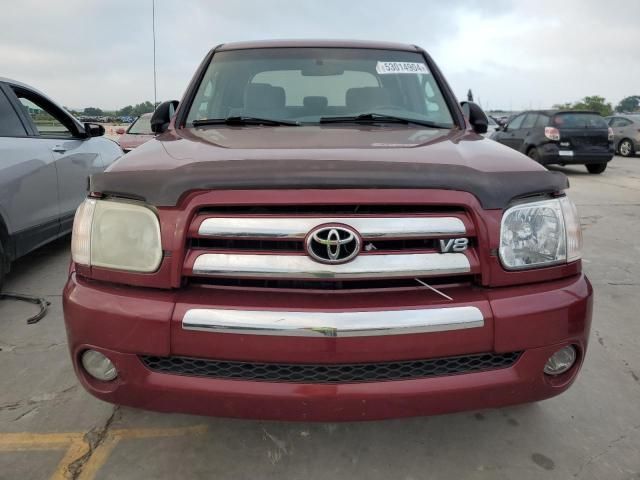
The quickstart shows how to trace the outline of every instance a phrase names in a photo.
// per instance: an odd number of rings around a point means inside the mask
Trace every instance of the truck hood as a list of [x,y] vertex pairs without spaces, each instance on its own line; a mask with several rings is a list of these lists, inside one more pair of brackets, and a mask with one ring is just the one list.
[[293,127],[204,127],[169,131],[142,145],[116,162],[104,173],[91,177],[91,191],[140,198],[159,206],[175,205],[186,191],[211,189],[340,188],[435,188],[466,191],[475,195],[486,208],[502,208],[513,198],[530,194],[557,192],[569,186],[566,177],[558,172],[551,172],[516,151],[468,131],[425,128],[402,125],[386,126],[325,125]]

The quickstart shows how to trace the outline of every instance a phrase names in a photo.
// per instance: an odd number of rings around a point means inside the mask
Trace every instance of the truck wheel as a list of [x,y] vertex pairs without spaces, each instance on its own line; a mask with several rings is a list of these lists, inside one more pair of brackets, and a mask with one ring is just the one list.
[[538,163],[540,163],[540,156],[536,148],[531,148],[527,153],[528,157],[537,162]]
[[621,156],[625,157],[629,157],[633,155],[634,153],[634,147],[632,143],[629,139],[624,139],[619,143],[618,148],[618,150]]
[[599,174],[603,172],[604,172],[607,167],[607,163],[597,163],[593,164],[587,164],[586,167],[589,173],[592,174]]

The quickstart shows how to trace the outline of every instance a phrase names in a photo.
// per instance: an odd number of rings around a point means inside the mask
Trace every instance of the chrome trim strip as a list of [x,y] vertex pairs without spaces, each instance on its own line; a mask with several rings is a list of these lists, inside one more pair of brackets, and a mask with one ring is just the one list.
[[304,255],[291,255],[221,254],[208,253],[197,256],[192,269],[195,275],[218,276],[236,276],[248,278],[260,278],[337,279],[378,277],[382,278],[405,277],[412,277],[468,273],[471,269],[469,260],[464,253],[446,253],[371,255],[360,255],[349,263],[333,265],[319,263]]
[[475,306],[387,311],[323,312],[275,311],[210,309],[191,309],[186,312],[182,321],[182,329],[219,333],[309,337],[354,337],[411,334],[448,331],[484,327],[484,318],[482,312]]
[[402,218],[390,217],[386,218],[358,217],[305,217],[291,218],[261,217],[239,218],[213,217],[204,219],[199,228],[198,233],[203,236],[219,236],[229,238],[246,238],[257,237],[277,239],[303,239],[311,229],[322,224],[339,223],[347,225],[355,229],[365,238],[419,237],[423,238],[447,235],[464,235],[466,231],[464,224],[458,217],[408,217]]

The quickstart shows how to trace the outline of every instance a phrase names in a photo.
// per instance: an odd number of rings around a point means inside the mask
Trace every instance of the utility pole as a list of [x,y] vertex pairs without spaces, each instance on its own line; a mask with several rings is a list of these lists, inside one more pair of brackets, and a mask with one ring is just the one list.
[[155,0],[152,0],[152,25],[153,47],[153,74],[154,96],[154,111],[157,105],[157,91],[156,68],[156,48],[155,25]]

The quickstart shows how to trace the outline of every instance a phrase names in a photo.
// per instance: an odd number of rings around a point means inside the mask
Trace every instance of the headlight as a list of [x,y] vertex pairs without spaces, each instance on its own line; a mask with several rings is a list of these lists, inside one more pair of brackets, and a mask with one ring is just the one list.
[[578,260],[581,255],[582,239],[580,223],[575,205],[566,197],[556,199],[519,204],[506,210],[502,218],[499,254],[501,262],[506,269],[513,270],[548,266]]
[[87,199],[78,209],[75,215],[72,238],[72,260],[79,264],[128,271],[149,273],[157,270],[162,260],[162,253],[159,222],[156,213],[150,208],[141,204],[131,202]]

